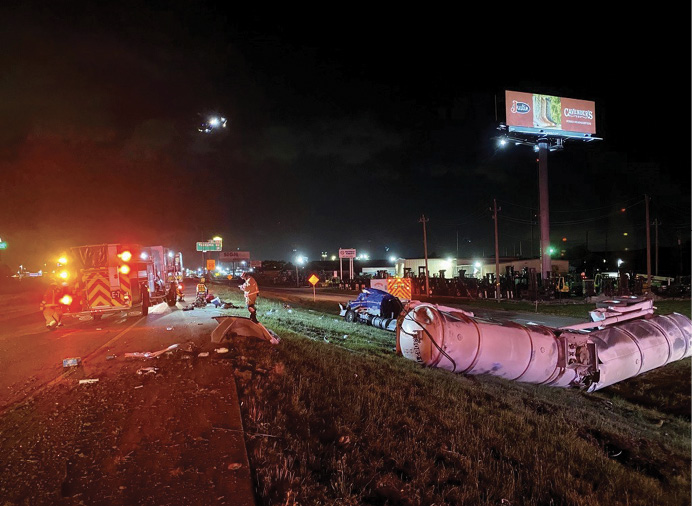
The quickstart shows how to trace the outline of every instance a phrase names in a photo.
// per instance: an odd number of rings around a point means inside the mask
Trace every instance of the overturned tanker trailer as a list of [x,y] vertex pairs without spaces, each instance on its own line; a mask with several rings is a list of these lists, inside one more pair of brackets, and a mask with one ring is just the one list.
[[397,352],[424,365],[446,369],[453,372],[469,374],[489,374],[511,380],[562,387],[575,387],[584,388],[591,392],[692,355],[692,322],[685,316],[677,313],[653,317],[653,301],[639,299],[633,304],[624,304],[614,300],[612,305],[592,311],[593,322],[558,329],[539,325],[481,320],[457,309],[425,303],[413,302],[404,309],[397,325]]

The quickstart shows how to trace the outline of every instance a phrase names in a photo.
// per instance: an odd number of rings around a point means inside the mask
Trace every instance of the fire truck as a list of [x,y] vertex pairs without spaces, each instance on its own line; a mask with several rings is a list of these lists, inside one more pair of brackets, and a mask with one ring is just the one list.
[[109,313],[138,311],[143,316],[147,315],[151,306],[164,302],[171,306],[176,304],[181,285],[183,271],[182,254],[161,246],[144,246],[133,244],[103,244],[74,247],[70,249],[70,254],[63,257],[64,262],[58,275],[66,289],[68,296],[64,301],[66,308],[65,314],[73,316],[91,315],[96,320]]

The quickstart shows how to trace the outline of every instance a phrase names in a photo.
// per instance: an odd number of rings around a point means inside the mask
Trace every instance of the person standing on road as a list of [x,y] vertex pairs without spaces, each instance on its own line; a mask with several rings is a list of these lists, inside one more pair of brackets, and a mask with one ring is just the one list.
[[205,278],[203,277],[198,281],[200,281],[197,285],[196,290],[196,294],[197,298],[201,298],[206,299],[206,298],[208,294],[208,289],[205,282]]
[[62,313],[59,300],[61,297],[61,289],[56,281],[52,281],[48,289],[44,295],[40,307],[43,312],[44,317],[46,321],[46,328],[53,329],[62,325],[61,319],[62,317]]
[[244,272],[240,277],[246,282],[239,287],[244,293],[246,306],[250,314],[250,320],[258,324],[255,305],[257,297],[259,293],[258,285],[256,281],[248,272]]

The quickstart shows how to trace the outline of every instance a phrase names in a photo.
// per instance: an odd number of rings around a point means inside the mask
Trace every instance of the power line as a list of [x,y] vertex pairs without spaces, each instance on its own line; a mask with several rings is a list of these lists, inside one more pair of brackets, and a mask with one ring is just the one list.
[[[605,209],[611,209],[616,206],[633,207],[633,206],[643,202],[643,200],[639,197],[632,197],[621,202],[589,209],[567,210],[559,210],[551,209],[549,213],[581,213],[595,211]],[[503,200],[497,200],[500,203],[534,211],[538,211],[538,207],[532,207],[514,203]],[[633,204],[630,204],[637,199],[641,199]]]

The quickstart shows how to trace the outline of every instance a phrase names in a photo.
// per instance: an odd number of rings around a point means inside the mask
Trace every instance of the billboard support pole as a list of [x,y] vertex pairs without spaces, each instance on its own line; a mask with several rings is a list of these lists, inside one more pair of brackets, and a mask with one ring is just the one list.
[[548,286],[548,281],[551,271],[551,260],[549,250],[550,246],[549,231],[550,233],[549,214],[548,166],[548,155],[549,147],[548,140],[544,138],[538,140],[539,156],[539,211],[540,233],[540,246],[543,284],[544,288]]
[[645,195],[645,208],[646,230],[646,245],[647,267],[647,292],[651,292],[651,246],[650,227],[649,204],[650,199],[648,195]]

